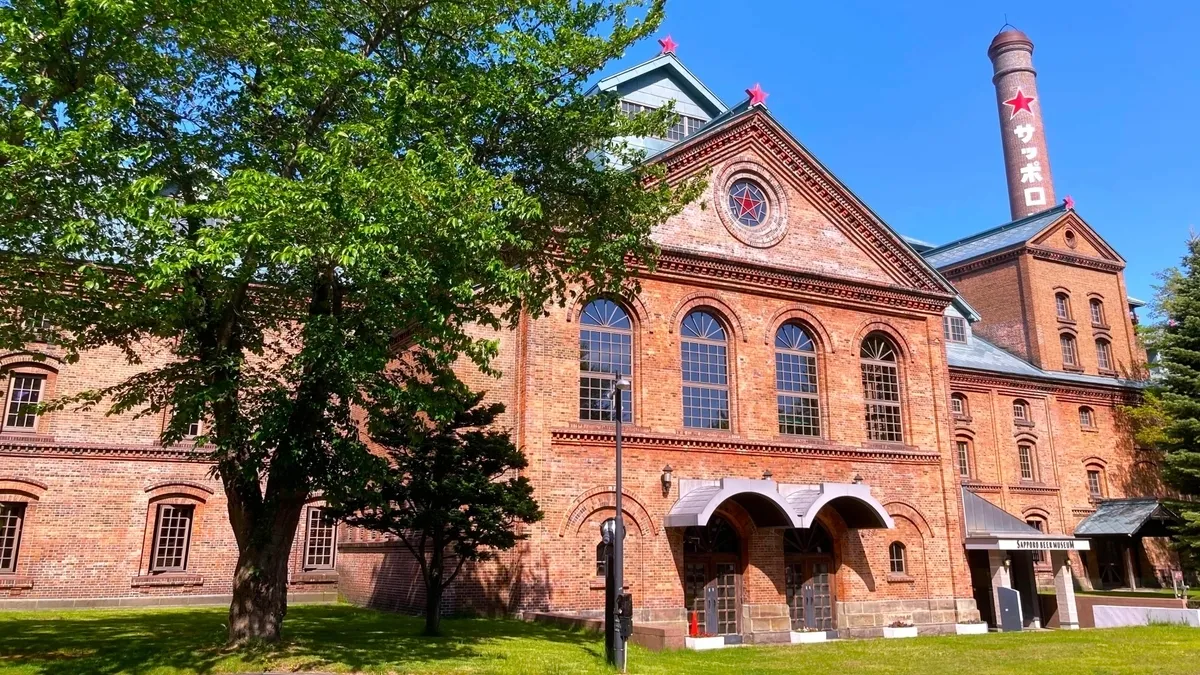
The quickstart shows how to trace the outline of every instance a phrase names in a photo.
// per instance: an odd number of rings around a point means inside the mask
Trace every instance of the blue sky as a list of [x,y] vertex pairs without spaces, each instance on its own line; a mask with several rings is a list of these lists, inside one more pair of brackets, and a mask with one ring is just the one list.
[[[1200,60],[1195,51],[1195,33],[1200,24],[1200,3],[1056,2],[957,2],[953,3],[815,2],[796,0],[667,0],[667,18],[657,38],[670,33],[679,45],[676,55],[702,80],[731,106],[745,97],[744,89],[759,81],[770,95],[766,102],[773,114],[860,197],[900,233],[940,244],[1009,220],[997,114],[986,48],[1007,19],[1031,37],[1057,198],[1071,194],[1081,215],[1125,257],[1128,293],[1149,301],[1156,271],[1178,263],[1191,225],[1200,226]],[[656,55],[656,41],[636,45],[609,73]]]

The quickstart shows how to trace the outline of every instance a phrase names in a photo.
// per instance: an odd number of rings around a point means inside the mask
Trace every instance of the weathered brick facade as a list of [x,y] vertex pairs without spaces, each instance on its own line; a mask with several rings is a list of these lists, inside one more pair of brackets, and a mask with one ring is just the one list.
[[[762,108],[743,105],[715,116],[710,127],[659,155],[673,181],[699,175],[709,182],[706,194],[653,233],[663,252],[654,271],[641,270],[638,293],[614,299],[631,320],[632,418],[625,426],[626,583],[635,598],[638,622],[682,626],[692,560],[688,530],[667,525],[687,485],[751,478],[770,491],[825,484],[866,487],[872,501],[831,503],[814,516],[832,540],[832,550],[787,553],[785,529],[767,524],[757,501],[732,499],[713,506],[736,536],[736,547],[721,553],[731,566],[738,633],[771,640],[795,625],[788,606],[793,574],[827,563],[833,626],[848,635],[873,634],[892,620],[908,620],[935,631],[979,617],[966,551],[960,489],[963,484],[1023,520],[1040,520],[1048,532],[1068,534],[1094,506],[1087,470],[1102,471],[1104,498],[1158,494],[1157,469],[1121,426],[1118,406],[1136,399],[1136,387],[1115,375],[1132,375],[1143,361],[1127,314],[1121,259],[1070,209],[1019,246],[943,266],[927,262],[832,176]],[[195,448],[158,446],[163,420],[70,411],[39,418],[35,429],[0,428],[0,502],[26,504],[14,573],[0,575],[1,607],[65,598],[117,604],[226,596],[236,555],[221,487]],[[598,612],[603,606],[603,579],[596,568],[599,525],[614,514],[613,422],[580,420],[580,317],[591,298],[581,297],[499,333],[498,380],[464,368],[465,380],[508,406],[502,422],[527,453],[536,496],[546,515],[516,550],[467,570],[448,595],[445,610]],[[414,563],[398,543],[373,533],[340,528],[336,572],[304,569],[307,518],[297,532],[292,563],[293,592],[326,597],[334,585],[350,602],[403,611],[423,608],[424,595]],[[724,332],[729,429],[701,429],[685,426],[681,324],[694,310],[710,313]],[[781,434],[775,335],[783,325],[798,325],[812,338],[820,435]],[[20,352],[0,358],[2,373],[45,376],[43,398],[116,382],[136,371],[116,351],[100,350],[63,364],[48,344],[28,346],[51,357],[39,364]],[[901,439],[886,442],[869,437],[862,344],[875,335],[894,347]],[[1027,361],[1030,374],[950,361],[942,321],[959,292],[981,315],[972,330]],[[194,506],[187,569],[154,574],[149,567],[157,504]],[[731,184],[751,180],[768,203],[762,221],[747,227],[728,205]],[[1079,366],[1063,370],[1058,337],[1068,332],[1078,341]],[[1111,368],[1100,369],[1090,345],[1100,337],[1111,345]],[[1100,574],[1094,563],[1075,557],[1076,575],[1085,585]],[[893,527],[847,526],[873,509]],[[1070,295],[1074,319],[1057,319],[1056,292]],[[1087,302],[1102,299],[1105,320],[1092,326]],[[1031,475],[1023,475],[1018,456],[1022,444],[1031,447]],[[968,443],[969,473],[962,477],[956,442]],[[1013,421],[1015,399],[1027,405],[1026,421]],[[965,397],[963,413],[951,414],[951,394]],[[1080,406],[1091,410],[1091,426],[1081,427]],[[896,544],[903,545],[903,563],[893,561]]]

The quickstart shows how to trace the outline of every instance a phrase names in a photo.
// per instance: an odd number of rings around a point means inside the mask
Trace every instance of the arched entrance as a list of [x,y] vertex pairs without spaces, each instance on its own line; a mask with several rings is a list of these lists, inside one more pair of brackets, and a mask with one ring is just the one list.
[[819,523],[813,523],[812,527],[800,529],[788,529],[784,531],[785,575],[785,592],[793,630],[834,630],[836,626],[834,613],[835,599],[833,540],[827,530]]
[[699,628],[720,635],[739,634],[741,566],[739,537],[732,526],[721,516],[713,516],[706,526],[690,526],[685,529],[683,547],[685,606],[690,616],[694,611]]

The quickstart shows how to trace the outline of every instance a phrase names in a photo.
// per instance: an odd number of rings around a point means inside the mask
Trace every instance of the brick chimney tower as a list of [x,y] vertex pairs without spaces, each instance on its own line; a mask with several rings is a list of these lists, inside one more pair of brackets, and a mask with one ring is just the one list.
[[1013,220],[1056,206],[1050,163],[1047,152],[1040,102],[1036,85],[1036,72],[1032,63],[1033,44],[1026,34],[1012,27],[1008,27],[995,36],[988,50],[994,71],[993,82],[996,90],[1011,211]]

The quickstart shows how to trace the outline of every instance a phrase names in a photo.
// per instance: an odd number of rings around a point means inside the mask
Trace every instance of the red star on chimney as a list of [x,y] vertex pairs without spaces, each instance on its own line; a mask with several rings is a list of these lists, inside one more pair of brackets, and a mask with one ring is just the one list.
[[661,50],[660,54],[675,54],[677,46],[677,44],[670,35],[658,40],[658,41],[661,46]]
[[1030,97],[1026,97],[1023,93],[1021,89],[1018,89],[1015,97],[1005,101],[1003,103],[1011,107],[1011,112],[1010,119],[1014,118],[1017,113],[1023,110],[1032,114],[1031,104],[1037,99]]
[[762,89],[759,83],[755,83],[753,87],[745,90],[747,94],[750,97],[749,102],[750,106],[761,105],[765,106],[765,101],[769,94]]
[[1074,210],[1075,204],[1075,200],[1068,194],[1064,199],[1064,205],[1067,210]]

